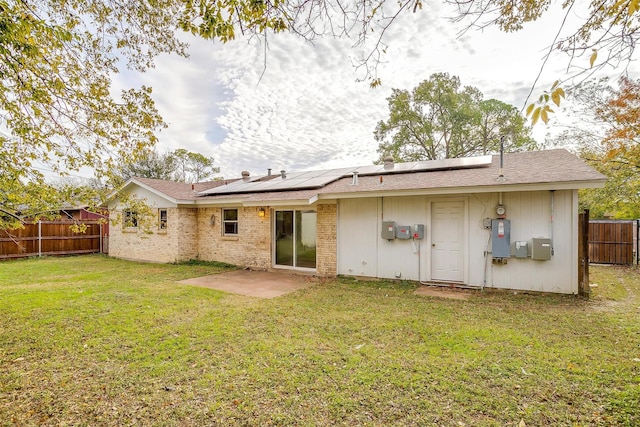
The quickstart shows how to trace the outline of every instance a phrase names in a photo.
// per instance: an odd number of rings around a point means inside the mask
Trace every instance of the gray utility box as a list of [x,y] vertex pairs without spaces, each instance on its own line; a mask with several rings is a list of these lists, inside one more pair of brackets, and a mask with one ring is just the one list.
[[399,239],[412,239],[411,226],[402,226],[398,225],[400,226],[396,226],[396,232],[395,230],[396,238]]
[[391,240],[395,239],[395,221],[383,221],[382,224],[381,237],[384,239]]
[[511,253],[510,246],[510,220],[504,219],[492,219],[491,225],[492,239],[492,258],[510,258]]
[[413,238],[416,239],[423,239],[424,237],[424,224],[416,224],[414,225]]
[[516,241],[514,245],[514,256],[517,258],[527,258],[528,256],[528,242],[524,241]]
[[550,260],[552,253],[552,248],[551,239],[547,238],[532,238],[531,256],[532,260]]

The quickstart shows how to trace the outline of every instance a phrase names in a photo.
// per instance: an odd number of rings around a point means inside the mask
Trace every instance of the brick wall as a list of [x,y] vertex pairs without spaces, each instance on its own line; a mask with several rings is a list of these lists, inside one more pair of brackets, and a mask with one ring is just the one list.
[[264,218],[258,215],[259,207],[238,207],[238,236],[224,236],[222,226],[222,208],[199,208],[197,217],[199,233],[197,245],[199,258],[203,260],[218,261],[258,269],[268,269],[271,265],[271,248],[270,215],[269,209],[266,209]]
[[175,221],[169,222],[169,230],[177,229],[177,253],[176,257],[178,261],[183,261],[198,258],[198,245],[197,245],[199,234],[198,213],[198,209],[192,208],[193,209],[181,208],[175,210]]
[[[258,215],[259,207],[238,207],[238,234],[234,236],[223,236],[222,208],[173,208],[167,209],[167,230],[159,230],[156,224],[147,233],[142,229],[123,229],[121,222],[111,228],[109,255],[114,257],[159,262],[174,262],[198,258],[202,260],[223,262],[258,269],[268,269],[272,267],[271,211],[267,207],[264,218]],[[323,276],[335,276],[337,268],[336,245],[337,210],[335,204],[322,204],[317,206],[317,274]],[[122,211],[115,211],[116,217],[121,217]],[[153,217],[150,221],[154,224],[158,221]]]
[[122,211],[118,210],[111,213],[112,218],[118,222],[110,227],[109,246],[109,255],[120,258],[157,262],[173,262],[188,259],[183,257],[180,250],[182,239],[182,230],[187,226],[188,214],[185,219],[179,209],[171,208],[167,210],[167,230],[158,230],[157,216],[143,219],[149,223],[148,230],[144,227],[132,228],[124,228],[122,221]]
[[321,204],[317,206],[317,274],[321,276],[335,276],[337,271],[337,204]]

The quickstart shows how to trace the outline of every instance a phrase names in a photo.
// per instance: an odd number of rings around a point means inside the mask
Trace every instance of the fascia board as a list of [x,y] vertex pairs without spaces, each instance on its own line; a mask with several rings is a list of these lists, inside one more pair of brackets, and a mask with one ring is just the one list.
[[251,207],[260,206],[269,206],[273,207],[288,206],[293,206],[310,205],[310,199],[287,199],[285,200],[265,200],[259,201],[251,200],[253,201],[243,203],[243,206]]
[[529,184],[513,184],[503,183],[493,186],[448,187],[424,189],[390,190],[386,191],[384,190],[342,193],[322,193],[317,196],[320,200],[330,199],[362,198],[373,197],[379,197],[423,195],[445,195],[454,194],[508,192],[527,191],[564,190],[573,190],[585,188],[602,188],[607,180],[600,180],[596,181],[579,181]]
[[188,204],[203,208],[208,207],[231,206],[243,206],[244,204],[243,199],[235,198],[231,199],[230,197],[225,199],[218,199],[220,200],[212,199],[200,200],[188,201],[184,201],[184,205]]

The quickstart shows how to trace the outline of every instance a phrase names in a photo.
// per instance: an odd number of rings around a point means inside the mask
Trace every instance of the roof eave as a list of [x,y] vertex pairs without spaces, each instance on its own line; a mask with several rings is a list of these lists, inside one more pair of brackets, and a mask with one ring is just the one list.
[[410,189],[399,189],[349,192],[335,193],[322,193],[318,195],[318,199],[341,199],[352,198],[401,196],[424,195],[439,195],[474,193],[508,192],[525,191],[572,190],[587,188],[602,188],[607,180],[590,180],[588,181],[552,182],[545,183],[515,184],[510,184],[506,182],[494,185],[461,187],[446,187],[432,188]]
[[243,206],[268,206],[272,207],[287,206],[304,206],[311,205],[317,200],[316,196],[309,199],[292,199],[270,200],[254,200],[243,203]]
[[160,197],[168,201],[173,204],[177,205],[183,202],[182,201],[168,195],[138,180],[135,177],[128,180],[119,190],[115,190],[108,196],[107,201],[109,202],[117,198],[122,192],[126,192],[128,187],[135,185]]
[[238,206],[242,206],[245,201],[241,198],[222,198],[217,200],[210,196],[205,199],[197,199],[192,201],[188,201],[188,204],[194,205],[202,208],[206,207],[227,206],[232,206],[230,205]]

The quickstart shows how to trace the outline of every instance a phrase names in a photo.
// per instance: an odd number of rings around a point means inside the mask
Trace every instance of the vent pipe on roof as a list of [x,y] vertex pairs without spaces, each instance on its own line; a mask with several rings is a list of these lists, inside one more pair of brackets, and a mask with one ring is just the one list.
[[270,168],[268,168],[268,176],[271,176],[272,174],[272,169]]
[[286,178],[286,172],[285,170],[281,170],[280,173],[281,174],[281,178],[284,178],[282,179]]
[[352,181],[351,185],[358,185],[358,171],[353,171],[352,174]]
[[388,156],[383,159],[384,167],[385,170],[393,169],[394,167],[394,160],[392,156]]
[[194,191],[195,191],[195,184],[192,183],[191,186],[191,190]]
[[242,171],[241,174],[243,181],[249,181],[250,173],[251,172],[244,170],[246,171]]

